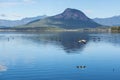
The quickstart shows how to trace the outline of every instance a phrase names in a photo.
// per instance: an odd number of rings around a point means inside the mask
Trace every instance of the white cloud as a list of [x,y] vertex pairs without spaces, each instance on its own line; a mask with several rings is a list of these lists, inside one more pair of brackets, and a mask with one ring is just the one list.
[[23,0],[23,2],[28,3],[35,3],[35,0]]
[[92,14],[94,12],[91,10],[84,10],[84,12],[88,14]]
[[21,5],[32,4],[36,3],[36,1],[34,0],[22,0],[20,1],[5,1],[7,2],[3,1],[5,2],[0,2],[0,7],[8,7]]
[[19,14],[12,14],[11,17],[17,17],[15,18],[23,17]]
[[14,19],[12,20],[16,19],[20,19],[24,17],[20,14],[16,14],[18,13],[14,14],[16,13],[12,14],[0,14],[0,19]]
[[5,7],[14,6],[20,4],[17,2],[1,2],[0,5],[0,7]]

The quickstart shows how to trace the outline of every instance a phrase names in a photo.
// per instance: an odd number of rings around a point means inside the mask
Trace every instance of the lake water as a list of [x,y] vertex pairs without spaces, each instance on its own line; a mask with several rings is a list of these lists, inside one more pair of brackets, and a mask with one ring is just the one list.
[[[0,33],[0,65],[3,65],[7,67],[7,71],[0,71],[0,80],[120,80],[120,34],[114,33],[85,33],[71,32],[67,32],[65,33]],[[83,39],[87,40],[86,44],[81,43],[77,42],[80,40]]]

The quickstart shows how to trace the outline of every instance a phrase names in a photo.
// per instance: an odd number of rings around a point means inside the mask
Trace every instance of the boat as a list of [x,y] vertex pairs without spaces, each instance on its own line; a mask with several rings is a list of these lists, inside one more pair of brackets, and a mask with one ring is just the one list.
[[80,40],[77,42],[81,43],[85,43],[84,44],[88,41],[86,40],[82,39],[84,40]]

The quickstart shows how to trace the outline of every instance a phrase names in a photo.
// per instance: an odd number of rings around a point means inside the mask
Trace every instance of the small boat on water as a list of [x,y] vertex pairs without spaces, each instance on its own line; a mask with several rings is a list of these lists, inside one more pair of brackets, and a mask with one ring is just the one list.
[[84,43],[84,45],[87,41],[83,39],[84,40],[80,40],[77,42],[81,43]]

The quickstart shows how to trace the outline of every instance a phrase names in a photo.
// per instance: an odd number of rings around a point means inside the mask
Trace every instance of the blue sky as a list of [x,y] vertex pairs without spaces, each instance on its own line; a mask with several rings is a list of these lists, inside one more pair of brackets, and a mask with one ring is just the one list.
[[110,17],[113,16],[120,15],[120,0],[0,0],[0,19],[9,19],[13,20],[20,19],[26,17],[32,17],[42,15],[46,15],[50,16],[61,13],[62,12],[67,8],[73,8],[78,9],[84,12],[88,17],[93,18],[99,17],[100,18]]

